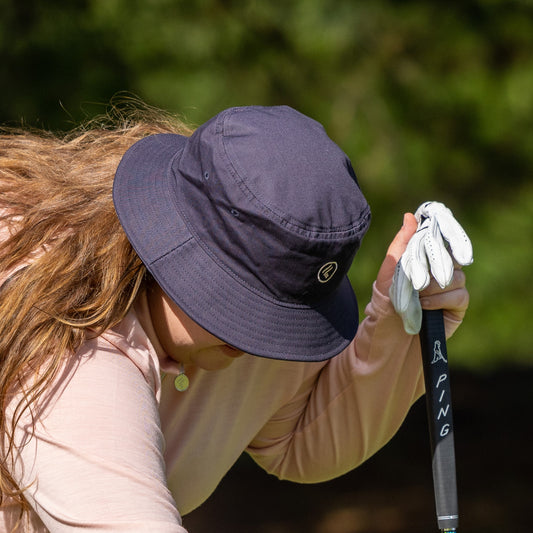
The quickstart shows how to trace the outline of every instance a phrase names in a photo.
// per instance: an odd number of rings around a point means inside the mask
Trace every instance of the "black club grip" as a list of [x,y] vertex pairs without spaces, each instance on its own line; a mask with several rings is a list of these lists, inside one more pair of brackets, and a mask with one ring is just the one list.
[[431,449],[433,478],[438,525],[441,531],[455,531],[458,526],[458,510],[455,456],[451,395],[448,361],[443,315],[442,310],[424,310],[420,335],[426,391],[426,401]]

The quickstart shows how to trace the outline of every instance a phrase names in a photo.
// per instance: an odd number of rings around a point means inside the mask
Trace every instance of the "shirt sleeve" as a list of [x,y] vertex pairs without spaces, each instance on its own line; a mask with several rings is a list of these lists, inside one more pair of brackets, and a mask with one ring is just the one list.
[[[21,486],[27,487],[25,495],[33,510],[51,533],[72,533],[78,531],[115,532],[186,533],[166,482],[163,454],[163,438],[160,426],[157,401],[154,389],[136,365],[125,355],[100,338],[88,343],[83,351],[73,358],[45,399],[26,421],[20,420],[17,429],[18,452],[14,466],[14,473]],[[33,436],[28,428],[31,422],[34,428]]]
[[293,401],[283,407],[263,428],[249,446],[248,452],[264,469],[280,478],[301,482],[316,482],[328,480],[352,470],[372,455],[389,441],[401,425],[411,406],[424,392],[419,336],[411,336],[405,333],[400,317],[395,313],[389,298],[381,294],[374,286],[372,299],[365,310],[366,317],[361,324],[355,339],[346,350],[323,365],[319,371],[307,378]]

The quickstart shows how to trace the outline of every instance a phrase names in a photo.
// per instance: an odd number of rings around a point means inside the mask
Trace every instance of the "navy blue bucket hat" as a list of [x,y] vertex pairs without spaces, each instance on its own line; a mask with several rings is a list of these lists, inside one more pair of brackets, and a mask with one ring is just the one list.
[[144,264],[167,295],[200,326],[230,345],[257,356],[298,361],[318,361],[330,358],[342,351],[355,336],[359,322],[357,300],[346,275],[370,222],[370,210],[360,188],[348,157],[328,136],[321,124],[286,106],[268,107],[252,106],[226,109],[201,126],[189,137],[173,134],[155,134],[137,142],[125,154],[117,170],[113,193],[116,211],[128,238]]

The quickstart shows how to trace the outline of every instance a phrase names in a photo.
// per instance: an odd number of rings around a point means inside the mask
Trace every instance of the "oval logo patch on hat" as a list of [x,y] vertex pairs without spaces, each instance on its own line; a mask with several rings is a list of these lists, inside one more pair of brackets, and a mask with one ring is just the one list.
[[326,283],[332,279],[338,268],[338,264],[334,260],[324,264],[319,270],[317,276],[320,283]]

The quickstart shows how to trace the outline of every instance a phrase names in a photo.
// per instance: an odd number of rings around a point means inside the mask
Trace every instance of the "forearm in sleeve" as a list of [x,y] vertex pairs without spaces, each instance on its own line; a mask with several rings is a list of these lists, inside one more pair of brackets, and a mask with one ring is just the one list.
[[272,423],[267,425],[250,446],[249,452],[262,467],[281,478],[302,482],[318,482],[336,477],[356,467],[387,443],[399,428],[413,403],[424,392],[419,342],[417,336],[409,336],[404,332],[401,320],[394,312],[389,299],[374,289],[372,301],[365,310],[367,316],[360,326],[356,339],[344,352],[327,363],[309,388],[307,395],[302,392],[300,410],[294,405],[290,406],[292,413],[280,413]]

